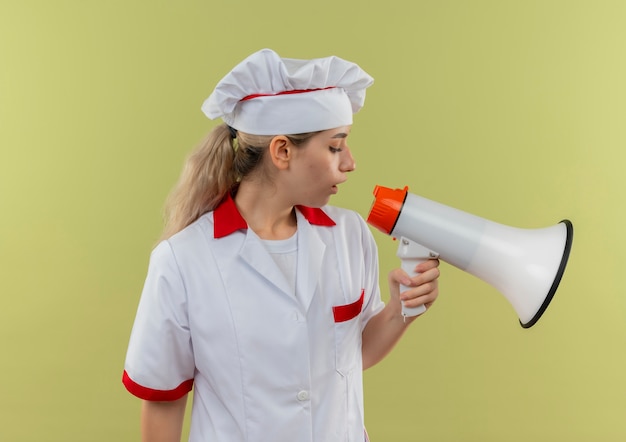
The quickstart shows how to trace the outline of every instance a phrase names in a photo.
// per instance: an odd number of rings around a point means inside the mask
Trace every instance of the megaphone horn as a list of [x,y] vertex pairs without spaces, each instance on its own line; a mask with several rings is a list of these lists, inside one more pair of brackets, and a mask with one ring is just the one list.
[[[366,222],[386,234],[401,239],[397,254],[403,262],[402,267],[409,273],[418,261],[436,257],[490,284],[505,296],[516,312],[522,328],[530,328],[538,321],[549,305],[558,287],[566,267],[573,240],[573,224],[567,219],[553,226],[539,229],[520,229],[496,223],[408,192],[408,187],[396,190],[376,185],[374,192],[375,199]],[[424,310],[410,310],[402,308],[404,316],[414,316]]]

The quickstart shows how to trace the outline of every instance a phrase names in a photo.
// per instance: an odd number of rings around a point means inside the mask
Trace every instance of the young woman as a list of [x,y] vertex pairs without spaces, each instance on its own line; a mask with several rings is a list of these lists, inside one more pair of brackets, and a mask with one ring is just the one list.
[[[307,60],[283,59],[267,48],[248,57],[223,78],[202,107],[207,116],[224,120],[191,155],[168,202],[166,229],[162,240],[154,249],[128,349],[123,380],[127,390],[142,399],[142,436],[144,441],[180,441],[188,392],[194,389],[190,441],[330,442],[367,440],[364,429],[362,371],[383,359],[415,318],[403,319],[400,299],[410,308],[423,304],[430,307],[437,297],[438,262],[434,260],[418,266],[419,276],[411,278],[399,268],[389,274],[390,301],[385,305],[380,298],[376,244],[364,220],[355,212],[326,205],[356,165],[348,143],[353,113],[361,108],[372,78],[356,65],[336,57]],[[400,294],[399,283],[411,288]]]

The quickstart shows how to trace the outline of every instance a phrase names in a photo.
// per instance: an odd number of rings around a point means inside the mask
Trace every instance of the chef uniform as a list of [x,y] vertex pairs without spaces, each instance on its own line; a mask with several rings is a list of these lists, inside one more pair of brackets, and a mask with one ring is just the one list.
[[[320,208],[296,206],[297,231],[294,237],[280,244],[270,244],[257,236],[238,211],[230,193],[216,208],[154,248],[128,348],[123,379],[124,385],[133,394],[147,401],[176,401],[194,389],[190,441],[267,442],[360,442],[364,441],[361,334],[369,319],[383,309],[379,288],[376,244],[364,220],[356,212],[331,206]],[[372,81],[357,65],[336,58],[307,61],[281,59],[272,51],[264,50],[252,55],[222,80],[221,84],[234,80],[258,87],[259,81],[243,81],[241,71],[262,78],[264,65],[280,70],[264,80],[279,78],[293,82],[272,87],[298,91],[279,98],[297,96],[301,104],[311,89],[319,90],[318,103],[300,107],[307,110],[330,103],[335,115],[319,118],[322,128],[306,127],[296,118],[287,132],[274,125],[272,133],[299,133],[351,124],[352,113],[362,105],[364,90]],[[261,117],[254,110],[228,109],[220,115],[235,128],[256,133],[266,128],[254,128],[272,105],[254,103],[261,108]],[[206,113],[216,112],[214,106],[226,108],[222,99],[204,106]],[[324,76],[322,83],[299,86],[296,80],[304,76],[314,83]],[[237,100],[250,95],[249,90],[241,90]],[[351,94],[347,92],[355,83],[360,83]],[[347,72],[352,78],[342,84]],[[262,96],[275,100],[276,94]],[[271,92],[262,88],[262,95]]]

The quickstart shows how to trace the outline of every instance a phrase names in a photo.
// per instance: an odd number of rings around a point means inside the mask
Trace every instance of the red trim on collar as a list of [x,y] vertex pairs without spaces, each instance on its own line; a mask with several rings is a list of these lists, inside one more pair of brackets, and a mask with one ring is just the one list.
[[247,229],[248,227],[247,223],[238,210],[229,192],[226,196],[214,211],[214,237],[217,238],[225,237],[238,230]]
[[[227,195],[213,212],[214,222],[214,238],[221,238],[229,235],[239,230],[244,230],[248,228],[247,223],[238,210],[231,195]],[[320,208],[313,208],[305,206],[296,206],[310,224],[321,226],[334,226],[335,222]]]
[[332,226],[337,225],[322,209],[299,205],[295,207],[300,211],[310,224],[321,226]]

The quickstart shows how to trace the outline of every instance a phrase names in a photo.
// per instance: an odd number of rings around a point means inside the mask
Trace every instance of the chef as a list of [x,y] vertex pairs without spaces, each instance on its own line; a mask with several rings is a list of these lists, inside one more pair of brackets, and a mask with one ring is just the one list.
[[[410,307],[424,304],[429,308],[438,296],[438,263],[435,259],[420,265],[411,279],[401,268],[391,271],[388,278],[390,301],[385,304],[381,299],[376,244],[364,220],[354,211],[329,205],[329,201],[356,166],[348,141],[355,113],[364,105],[365,91],[374,80],[356,64],[334,56],[309,60],[283,58],[267,48],[247,57],[219,82],[201,108],[210,119],[224,119],[189,156],[179,180],[167,201],[165,232],[151,255],[148,271],[130,338],[122,381],[129,392],[142,399],[141,425],[143,441],[180,441],[188,394],[194,391],[189,441],[268,442],[362,442],[368,438],[365,432],[362,371],[383,359],[415,319],[403,320],[400,300]],[[410,288],[400,294],[400,283]]]

